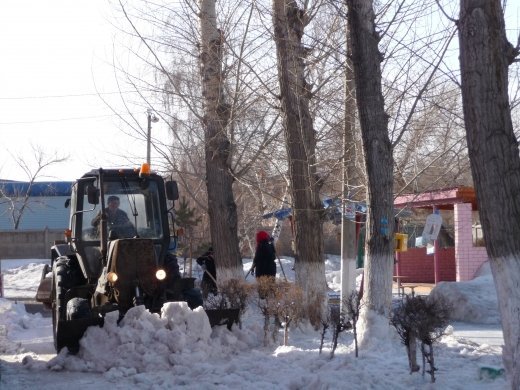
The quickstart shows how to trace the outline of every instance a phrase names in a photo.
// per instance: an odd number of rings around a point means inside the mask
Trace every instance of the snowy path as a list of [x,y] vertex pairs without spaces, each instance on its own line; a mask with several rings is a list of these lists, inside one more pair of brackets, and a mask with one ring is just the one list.
[[497,324],[476,324],[461,322],[454,322],[452,325],[454,329],[454,334],[457,338],[461,338],[472,341],[480,345],[486,344],[492,346],[502,346],[504,342],[503,339],[503,335],[501,325]]

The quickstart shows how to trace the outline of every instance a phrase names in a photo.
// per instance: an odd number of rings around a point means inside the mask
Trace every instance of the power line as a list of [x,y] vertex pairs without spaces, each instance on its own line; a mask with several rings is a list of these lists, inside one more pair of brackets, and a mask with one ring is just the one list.
[[113,117],[115,116],[134,115],[133,113],[126,113],[122,114],[111,114],[95,116],[77,117],[66,118],[54,119],[48,119],[29,121],[24,121],[4,122],[0,122],[0,125],[4,125],[27,124],[33,124],[51,122],[72,121],[76,120],[80,120],[95,119]]
[[110,92],[88,93],[77,94],[55,95],[32,96],[12,97],[0,97],[0,100],[20,100],[41,99],[67,98],[74,97],[79,97],[94,96],[105,95],[122,94],[135,93],[135,91],[116,91],[114,92]]

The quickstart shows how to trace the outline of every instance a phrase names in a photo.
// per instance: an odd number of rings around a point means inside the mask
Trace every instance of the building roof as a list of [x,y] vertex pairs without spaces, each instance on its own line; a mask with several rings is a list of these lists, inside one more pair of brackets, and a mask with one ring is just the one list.
[[32,197],[43,196],[70,196],[73,182],[67,181],[56,181],[34,182],[33,183],[25,182],[6,180],[0,180],[0,189],[4,196],[25,196],[30,187],[29,195]]
[[434,206],[439,209],[448,210],[452,210],[454,204],[461,203],[472,203],[472,210],[478,210],[475,190],[471,187],[460,186],[460,187],[446,188],[422,193],[401,195],[395,198],[394,203],[394,207],[401,208],[430,208]]

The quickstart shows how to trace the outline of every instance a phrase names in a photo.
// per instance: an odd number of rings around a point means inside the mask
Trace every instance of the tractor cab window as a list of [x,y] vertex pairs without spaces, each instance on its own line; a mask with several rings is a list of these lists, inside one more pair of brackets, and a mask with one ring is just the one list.
[[[105,182],[104,200],[105,206],[104,212],[107,220],[107,229],[108,237],[113,239],[118,238],[140,237],[144,238],[161,239],[163,235],[161,217],[159,210],[159,203],[157,186],[153,182],[143,190],[137,182],[130,182],[126,181],[122,184],[118,182]],[[100,239],[101,225],[101,201],[91,211],[85,212],[83,216],[83,239],[96,241]],[[87,195],[85,193],[84,205],[93,206],[88,204]]]

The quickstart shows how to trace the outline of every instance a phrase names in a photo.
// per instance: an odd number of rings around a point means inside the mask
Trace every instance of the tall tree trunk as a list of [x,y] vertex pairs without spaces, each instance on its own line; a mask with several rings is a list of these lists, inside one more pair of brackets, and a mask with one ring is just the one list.
[[508,95],[508,66],[519,52],[507,41],[503,14],[499,0],[476,1],[472,0],[461,0],[459,26],[460,58],[463,105],[468,147],[472,173],[475,182],[481,222],[499,301],[504,338],[503,360],[514,390],[520,388],[520,196],[520,167],[519,146],[513,130]]
[[289,172],[292,195],[292,204],[295,227],[295,262],[296,282],[304,292],[304,303],[309,320],[315,326],[319,326],[324,312],[326,286],[323,250],[322,215],[322,205],[319,194],[320,185],[316,170],[316,146],[315,133],[309,107],[310,90],[304,75],[306,51],[301,42],[306,20],[305,12],[298,7],[295,0],[272,0],[273,14],[274,36],[276,46],[281,106],[287,151],[289,160]]
[[[364,297],[364,308],[383,316],[388,314],[391,304],[393,260],[393,234],[394,226],[393,203],[393,161],[392,148],[388,133],[388,117],[384,110],[384,102],[381,85],[381,63],[382,55],[378,49],[379,36],[375,29],[373,5],[371,0],[347,0],[349,30],[351,35],[353,64],[355,76],[357,105],[360,121],[365,162],[368,179],[367,194],[368,211],[366,226]],[[366,314],[365,319],[374,318]]]
[[231,160],[231,145],[226,133],[226,127],[229,121],[229,107],[226,103],[223,91],[222,56],[223,36],[216,24],[215,0],[200,0],[200,26],[201,32],[200,55],[200,72],[202,80],[202,91],[204,106],[204,120],[206,179],[208,198],[208,209],[210,224],[210,231],[214,249],[218,283],[234,278],[242,279],[243,275],[237,230],[237,210],[233,195],[233,179],[230,168]]

